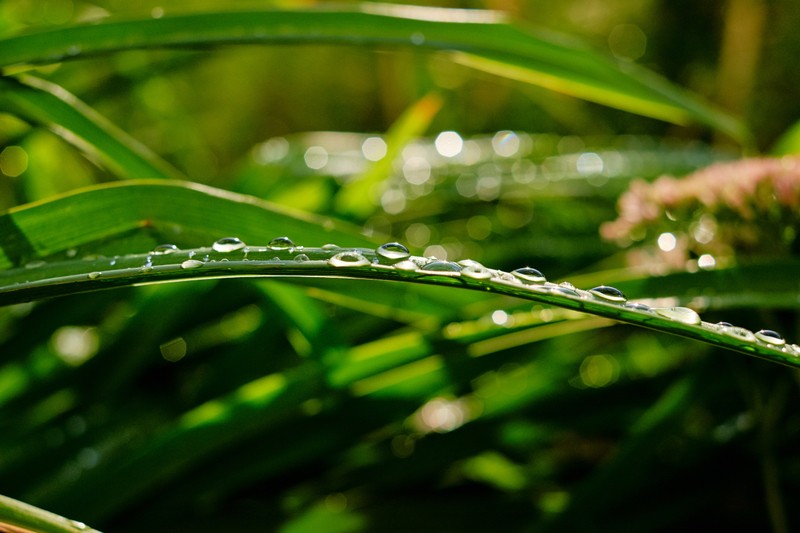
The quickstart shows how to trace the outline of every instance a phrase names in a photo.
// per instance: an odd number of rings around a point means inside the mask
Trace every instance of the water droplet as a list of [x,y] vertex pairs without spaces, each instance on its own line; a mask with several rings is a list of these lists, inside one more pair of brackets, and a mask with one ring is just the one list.
[[142,272],[149,272],[153,270],[152,258],[149,254],[146,258],[145,263],[141,268]]
[[526,283],[533,283],[537,284],[544,283],[546,280],[545,276],[538,270],[534,268],[528,267],[524,267],[511,271],[513,275],[520,280]]
[[613,287],[602,285],[593,288],[588,292],[601,299],[613,302],[625,302],[627,299],[625,295],[619,290]]
[[692,309],[685,307],[669,307],[665,308],[655,308],[654,311],[661,316],[689,325],[699,325],[702,321],[699,315]]
[[398,261],[407,259],[410,255],[409,251],[403,244],[396,242],[391,242],[382,245],[375,251],[380,258],[390,261]]
[[415,271],[419,269],[418,265],[414,262],[410,260],[406,260],[393,264],[393,266],[395,269],[407,271]]
[[633,309],[641,311],[649,312],[652,310],[651,307],[645,304],[633,302],[629,302],[625,304],[626,309],[627,308]]
[[173,253],[179,251],[179,249],[176,245],[172,244],[162,244],[155,246],[151,253],[156,255],[167,254]]
[[25,264],[25,268],[32,269],[38,268],[43,266],[47,264],[46,261],[41,260],[37,260],[35,261],[31,261]]
[[371,264],[367,258],[357,251],[347,251],[334,255],[329,261],[332,266],[339,267],[359,267]]
[[571,284],[567,282],[560,283],[562,284],[552,286],[549,290],[553,293],[564,295],[572,297],[581,297],[581,296],[577,289]]
[[464,266],[461,271],[461,275],[464,276],[475,279],[491,279],[495,275],[490,271],[482,266]]
[[286,250],[294,248],[296,246],[294,242],[288,237],[284,236],[278,236],[280,237],[273,238],[268,244],[269,247],[274,250]]
[[94,271],[96,272],[91,272],[88,274],[88,278],[93,280],[98,278],[101,276],[101,272],[98,272]]
[[720,330],[723,334],[742,340],[749,341],[755,340],[755,335],[749,330],[745,328],[736,326],[722,326]]
[[212,249],[217,252],[226,253],[231,252],[242,249],[247,245],[237,237],[226,237],[218,240],[212,245]]
[[800,345],[794,344],[788,344],[784,347],[784,351],[789,354],[795,357],[800,357]]
[[432,261],[426,264],[421,268],[426,271],[441,272],[460,272],[462,269],[462,267],[455,263],[446,261]]
[[309,256],[305,254],[299,254],[293,259],[297,262],[305,262],[310,260]]
[[478,262],[471,259],[464,259],[458,261],[457,264],[465,268],[467,267],[482,268],[486,268],[482,264]]
[[186,269],[193,269],[202,267],[204,263],[202,261],[191,259],[184,261],[181,264],[181,268]]
[[79,521],[73,520],[68,520],[70,526],[76,529],[81,530],[85,530],[89,527],[84,523]]
[[321,248],[324,250],[333,250],[340,249],[340,246],[339,246],[335,244],[329,244],[324,244]]
[[772,330],[763,329],[755,333],[755,337],[762,342],[776,346],[781,346],[786,344],[785,339],[778,333]]
[[721,321],[716,324],[721,328],[728,327],[733,327],[733,324],[732,324],[728,322]]

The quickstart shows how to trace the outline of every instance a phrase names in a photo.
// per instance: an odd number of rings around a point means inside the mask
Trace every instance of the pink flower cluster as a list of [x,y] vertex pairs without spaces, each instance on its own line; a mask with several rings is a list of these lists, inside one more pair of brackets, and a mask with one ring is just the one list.
[[600,229],[602,237],[626,246],[636,241],[651,240],[665,232],[670,232],[682,243],[685,253],[720,253],[724,255],[784,255],[789,252],[796,235],[797,224],[800,220],[800,156],[789,156],[780,158],[754,158],[715,164],[682,178],[663,176],[650,183],[636,179],[620,198],[618,204],[619,215],[616,220],[603,224]]

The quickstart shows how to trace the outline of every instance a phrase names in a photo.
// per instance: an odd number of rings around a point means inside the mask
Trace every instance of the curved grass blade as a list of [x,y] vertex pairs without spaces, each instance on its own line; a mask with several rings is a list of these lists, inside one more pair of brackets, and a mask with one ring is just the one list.
[[747,145],[750,135],[740,122],[707,105],[663,80],[643,71],[624,68],[609,58],[574,43],[543,36],[508,23],[498,12],[361,4],[351,9],[209,12],[140,20],[112,20],[15,36],[0,40],[0,65],[42,64],[130,49],[161,47],[185,47],[245,43],[328,43],[381,46],[409,46],[458,52],[463,60],[478,68],[535,84],[609,106],[680,124],[696,121],[720,130]]
[[0,495],[0,531],[6,531],[20,533],[92,533],[97,531],[78,521],[68,519],[16,500]]
[[788,343],[775,332],[754,332],[727,324],[713,324],[703,321],[694,310],[684,307],[652,308],[646,305],[629,303],[622,295],[609,288],[581,290],[568,283],[554,284],[523,270],[515,274],[489,269],[469,261],[461,265],[412,256],[389,258],[385,250],[366,248],[312,247],[279,245],[239,247],[231,250],[207,247],[158,254],[154,252],[116,257],[54,263],[32,268],[12,269],[3,274],[0,289],[0,305],[60,295],[124,286],[194,279],[236,277],[325,277],[395,281],[450,286],[510,296],[591,314],[698,340],[786,365],[800,367],[800,346]]
[[151,180],[132,181],[106,184],[71,193],[25,207],[15,208],[0,216],[0,271],[24,265],[35,266],[37,261],[46,260],[65,253],[79,257],[89,254],[115,255],[167,243],[193,247],[227,236],[236,236],[245,241],[266,242],[277,236],[287,235],[306,241],[323,236],[344,246],[361,246],[374,244],[368,239],[360,236],[357,228],[322,217],[297,212],[253,198],[193,183]]
[[61,87],[46,81],[25,75],[21,80],[0,77],[0,109],[7,111],[33,124],[45,127],[95,160],[99,161],[120,178],[149,178],[186,179],[183,175],[153,152],[108,121],[91,108]]

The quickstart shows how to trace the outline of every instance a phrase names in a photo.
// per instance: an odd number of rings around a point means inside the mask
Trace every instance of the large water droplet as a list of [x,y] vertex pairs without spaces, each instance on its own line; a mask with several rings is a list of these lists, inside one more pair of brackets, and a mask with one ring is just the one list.
[[339,267],[359,267],[371,264],[367,258],[357,251],[347,251],[334,255],[329,261],[332,266]]
[[421,268],[426,271],[441,272],[460,272],[462,269],[462,267],[455,263],[446,261],[432,261],[426,264]]
[[237,237],[226,237],[218,240],[212,245],[212,249],[218,252],[225,253],[232,252],[243,248],[247,245]]
[[274,250],[286,250],[294,248],[296,245],[290,238],[286,236],[278,236],[280,237],[273,238],[268,244],[269,247]]
[[177,252],[180,249],[176,245],[172,244],[162,244],[155,246],[151,253],[155,255],[168,254]]
[[382,245],[377,248],[376,252],[379,257],[390,262],[399,261],[406,259],[410,256],[410,252],[403,244],[396,242],[391,242]]
[[785,339],[778,333],[772,330],[763,329],[755,333],[755,337],[759,340],[765,343],[776,346],[782,346],[786,344]]
[[188,259],[188,260],[182,262],[181,264],[181,268],[186,269],[193,269],[202,267],[204,263],[201,261],[192,259]]
[[685,307],[668,307],[666,308],[655,308],[654,311],[661,316],[686,324],[693,325],[699,325],[702,321],[699,315],[692,309]]
[[89,527],[84,523],[79,521],[73,520],[68,520],[69,524],[74,528],[82,531],[87,529]]
[[626,296],[619,290],[613,287],[602,285],[592,288],[589,292],[593,295],[603,300],[622,303],[627,300]]
[[91,272],[88,274],[88,278],[92,280],[99,278],[101,276],[101,272],[94,271],[96,272]]
[[538,270],[534,268],[530,267],[522,267],[511,272],[517,278],[525,283],[533,283],[537,284],[544,283],[546,280],[545,276]]

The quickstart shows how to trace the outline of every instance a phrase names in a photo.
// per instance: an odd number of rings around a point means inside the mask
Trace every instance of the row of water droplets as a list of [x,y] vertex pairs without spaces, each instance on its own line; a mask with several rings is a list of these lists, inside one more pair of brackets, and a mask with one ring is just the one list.
[[[715,324],[703,321],[697,312],[687,307],[651,307],[643,303],[629,301],[621,291],[611,286],[602,285],[586,290],[580,289],[568,282],[555,283],[548,281],[540,271],[531,267],[522,267],[509,272],[488,268],[476,261],[467,259],[456,262],[440,260],[435,257],[413,256],[406,246],[398,242],[389,242],[373,250],[362,248],[344,248],[330,243],[318,248],[308,248],[296,245],[289,237],[281,236],[273,239],[264,247],[250,247],[237,237],[225,237],[214,242],[211,247],[183,251],[173,244],[158,245],[147,255],[140,271],[151,272],[158,255],[185,254],[186,259],[180,262],[180,269],[193,270],[233,260],[275,264],[283,266],[305,264],[316,267],[324,265],[338,269],[353,268],[368,268],[384,271],[403,271],[405,277],[416,275],[420,277],[436,276],[457,279],[467,284],[498,284],[579,301],[591,301],[620,307],[647,315],[654,315],[678,323],[702,328],[748,344],[753,343],[800,358],[800,346],[788,343],[778,332],[765,329],[755,332],[723,321]],[[93,272],[88,275],[93,280],[101,277],[102,272]]]

